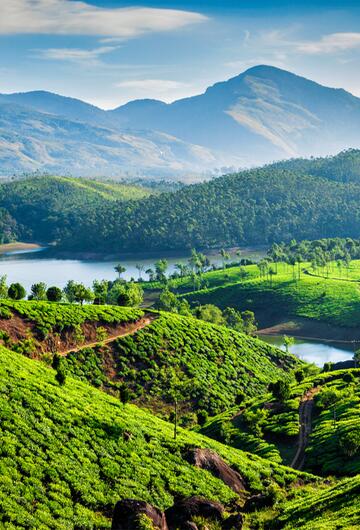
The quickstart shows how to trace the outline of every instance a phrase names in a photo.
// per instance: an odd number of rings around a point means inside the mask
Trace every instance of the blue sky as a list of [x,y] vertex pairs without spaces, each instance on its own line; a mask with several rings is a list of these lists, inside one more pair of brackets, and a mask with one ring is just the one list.
[[258,0],[203,0],[183,2],[148,1],[90,0],[86,1],[60,0],[0,0],[0,93],[43,89],[79,98],[105,108],[112,108],[134,98],[150,97],[169,101],[199,93],[215,82],[232,77],[257,64],[268,64],[284,68],[329,86],[342,87],[360,97],[360,7],[356,1],[316,0],[312,1]]

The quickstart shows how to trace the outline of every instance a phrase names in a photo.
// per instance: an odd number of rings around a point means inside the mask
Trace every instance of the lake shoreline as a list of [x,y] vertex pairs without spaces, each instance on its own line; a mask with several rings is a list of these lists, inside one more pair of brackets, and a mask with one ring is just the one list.
[[36,243],[14,242],[10,243],[2,244],[0,246],[0,255],[11,253],[20,252],[31,252],[39,250],[39,251],[44,248],[43,245]]
[[273,325],[258,330],[256,335],[273,336],[287,335],[300,340],[310,340],[333,343],[350,344],[360,342],[360,330],[356,328],[347,328],[331,325],[325,322],[317,321],[299,317],[289,320],[285,320]]

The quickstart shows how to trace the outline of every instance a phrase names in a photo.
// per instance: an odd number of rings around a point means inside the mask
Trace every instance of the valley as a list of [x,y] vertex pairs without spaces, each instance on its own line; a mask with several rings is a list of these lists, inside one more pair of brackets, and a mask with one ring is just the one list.
[[206,0],[179,1],[149,0],[0,0],[0,530],[360,530],[360,9],[360,3],[349,0],[316,1]]

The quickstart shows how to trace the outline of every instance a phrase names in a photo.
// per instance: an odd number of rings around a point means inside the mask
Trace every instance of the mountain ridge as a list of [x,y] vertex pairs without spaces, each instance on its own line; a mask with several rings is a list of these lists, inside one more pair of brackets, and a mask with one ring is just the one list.
[[[133,100],[112,110],[104,110],[80,100],[44,91],[0,95],[0,105],[9,118],[6,123],[0,120],[0,147],[3,151],[1,170],[34,170],[59,171],[63,168],[74,174],[114,174],[124,172],[178,176],[192,180],[194,172],[199,174],[222,166],[249,167],[287,158],[331,155],[348,148],[359,148],[360,128],[360,99],[343,89],[330,88],[285,70],[260,64],[230,79],[216,83],[201,94],[167,103],[154,99]],[[56,148],[42,132],[48,129],[50,121],[55,118],[64,120],[51,130]],[[75,127],[79,130],[75,145],[66,145],[66,139],[70,137]],[[109,150],[109,137],[120,142],[116,150]],[[23,125],[30,120],[32,127],[31,131]],[[132,136],[132,140],[123,142],[125,134]],[[109,131],[94,131],[91,127],[102,128]]]

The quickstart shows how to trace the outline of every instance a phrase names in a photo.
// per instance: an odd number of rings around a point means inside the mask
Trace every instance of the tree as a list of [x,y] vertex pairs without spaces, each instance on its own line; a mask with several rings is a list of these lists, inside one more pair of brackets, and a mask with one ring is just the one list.
[[283,344],[287,353],[289,353],[289,348],[294,344],[295,340],[293,337],[291,337],[284,335],[283,338]]
[[8,297],[14,300],[22,300],[26,295],[26,291],[24,287],[19,283],[12,283],[9,288],[8,291]]
[[55,378],[57,382],[58,382],[60,386],[64,385],[66,380],[66,370],[65,366],[64,361],[58,354],[55,354],[52,361],[52,366],[53,368],[56,372]]
[[173,312],[177,313],[179,308],[179,300],[175,294],[171,292],[168,288],[165,288],[160,294],[158,299],[156,303],[156,308],[160,310],[169,312]]
[[340,433],[339,440],[339,445],[343,453],[348,457],[352,457],[359,453],[360,449],[360,428],[356,426],[350,430],[345,430]]
[[144,272],[148,275],[149,279],[150,282],[155,281],[155,271],[154,273],[153,269],[149,268]]
[[5,275],[1,276],[0,277],[0,299],[4,299],[8,298],[8,291],[7,280],[7,276]]
[[219,325],[225,325],[225,319],[223,315],[221,310],[216,306],[212,304],[206,304],[202,306],[199,306],[195,309],[194,314],[197,318],[205,321],[211,323]]
[[244,310],[241,314],[243,321],[244,329],[244,333],[245,333],[250,336],[254,335],[254,334],[257,330],[257,323],[256,321],[254,312],[249,310]]
[[143,301],[143,291],[140,285],[136,283],[132,282],[128,284],[122,284],[116,283],[109,293],[110,298],[116,296],[116,302],[118,305],[130,307],[136,307],[140,305]]
[[122,404],[125,405],[131,400],[131,394],[129,390],[129,389],[125,383],[123,383],[119,388],[119,398]]
[[34,300],[40,301],[43,300],[47,300],[47,287],[45,283],[43,282],[38,282],[40,283],[36,283],[31,286],[31,294],[29,295],[29,299]]
[[114,268],[114,269],[118,274],[119,279],[121,279],[122,274],[126,272],[126,268],[120,264],[117,264]]
[[357,368],[359,366],[360,360],[360,349],[359,349],[354,352],[353,359],[355,364],[355,368]]
[[290,398],[290,385],[288,381],[282,380],[278,380],[277,382],[269,384],[269,390],[273,395],[276,400],[283,402]]
[[243,332],[244,330],[244,322],[241,313],[235,309],[231,307],[227,307],[223,312],[223,317],[225,318],[226,324],[229,327],[236,330],[236,331]]
[[136,264],[135,267],[138,271],[138,281],[142,281],[142,272],[143,272],[145,267],[144,266],[143,264]]
[[157,281],[164,282],[166,282],[166,272],[168,268],[168,261],[165,259],[160,259],[154,264],[156,277]]
[[52,286],[48,288],[46,292],[46,297],[48,301],[55,302],[60,302],[62,298],[62,291],[59,287],[55,286]]
[[108,295],[109,287],[110,282],[106,280],[94,280],[93,284],[94,302],[95,303],[99,305],[101,305],[106,304]]
[[230,255],[225,249],[221,249],[220,252],[220,256],[221,254],[222,260],[223,270],[225,270],[226,266],[226,262],[230,259]]

